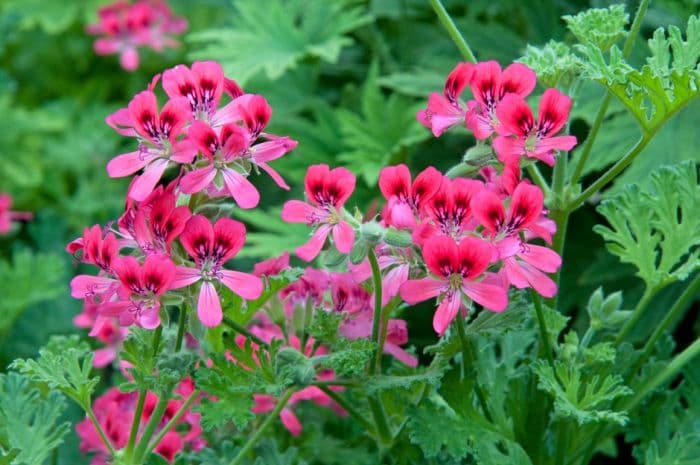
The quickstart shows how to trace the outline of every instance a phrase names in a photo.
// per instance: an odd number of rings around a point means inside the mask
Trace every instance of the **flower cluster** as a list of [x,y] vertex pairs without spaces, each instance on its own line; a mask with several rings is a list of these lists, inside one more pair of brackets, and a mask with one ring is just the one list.
[[187,28],[186,18],[174,16],[170,8],[165,0],[138,0],[133,3],[123,0],[117,0],[113,3],[98,9],[99,22],[88,25],[86,29],[89,34],[99,36],[94,43],[95,52],[99,55],[106,55],[119,54],[121,67],[129,72],[138,68],[139,64],[138,47],[148,47],[159,52],[166,47],[178,47],[178,42],[169,36],[182,34]]
[[0,234],[4,234],[10,231],[10,230],[14,221],[27,221],[33,219],[33,214],[30,212],[15,211],[11,210],[13,199],[9,194],[4,193],[0,193]]
[[[137,392],[122,392],[117,388],[111,388],[94,401],[93,409],[98,422],[115,450],[120,450],[126,447],[135,413],[138,394]],[[176,423],[177,427],[167,431],[155,446],[154,451],[172,463],[176,454],[187,448],[196,451],[200,450],[206,446],[206,442],[202,437],[202,429],[200,425],[200,415],[188,408]],[[110,455],[95,426],[87,418],[75,426],[80,440],[80,452],[95,452],[90,465],[107,465],[110,461]],[[156,428],[157,432],[170,422],[183,405],[186,398],[194,393],[194,383],[189,379],[184,379],[174,391],[179,398],[169,400],[164,413]],[[159,399],[155,393],[148,392],[143,406],[141,424],[146,424],[153,414]],[[141,436],[142,431],[136,433]]]

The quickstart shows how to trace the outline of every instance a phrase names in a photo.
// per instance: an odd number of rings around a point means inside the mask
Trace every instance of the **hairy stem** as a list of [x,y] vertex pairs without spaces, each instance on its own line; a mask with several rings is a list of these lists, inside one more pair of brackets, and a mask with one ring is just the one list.
[[372,435],[376,435],[376,431],[373,425],[353,406],[341,396],[327,386],[323,385],[324,386],[319,385],[319,388],[334,401],[344,409],[352,417]]
[[388,447],[392,440],[392,434],[385,411],[380,399],[377,395],[370,395],[367,400],[376,426],[377,438],[381,449]]
[[531,289],[531,295],[535,307],[542,344],[541,349],[553,370],[556,372],[552,352],[552,348],[549,337],[549,333],[546,325],[546,321],[544,317],[541,300],[539,294],[535,291]]
[[168,431],[172,429],[189,408],[192,403],[197,397],[199,394],[199,390],[194,390],[191,394],[185,401],[178,411],[174,415],[168,423],[164,426],[150,443],[145,453],[144,458],[149,456],[161,441]]
[[179,352],[182,346],[185,331],[186,319],[186,308],[184,305],[179,309],[180,313],[179,316],[178,327],[175,346],[174,349],[175,352]]
[[146,389],[140,390],[130,432],[129,438],[125,450],[125,456],[128,462],[133,459],[133,451],[135,444],[140,424],[146,396]]
[[441,23],[457,47],[464,58],[469,62],[476,63],[477,60],[468,44],[445,9],[440,0],[429,0],[432,7]]
[[290,389],[291,390],[286,391],[273,410],[263,422],[258,429],[238,453],[230,463],[230,465],[238,465],[244,460],[246,456],[260,439],[267,429],[276,419],[284,408],[291,397],[294,391]]
[[91,422],[97,431],[101,439],[107,448],[109,453],[113,458],[116,454],[116,451],[107,437],[105,433],[95,415],[91,405],[88,404],[87,406],[83,406]]
[[615,342],[618,346],[623,341],[636,324],[643,314],[649,303],[656,293],[658,289],[654,288],[646,288],[632,315],[623,326],[617,336]]
[[526,168],[530,176],[535,183],[543,192],[546,197],[551,197],[551,192],[550,187],[539,169],[536,164],[529,164]]
[[156,428],[160,422],[165,411],[169,400],[169,396],[162,395],[158,400],[155,408],[150,417],[136,448],[134,455],[136,463],[142,463],[145,456],[145,452],[149,442],[154,433]]
[[[470,360],[473,364],[476,360],[477,356],[474,344],[468,340],[466,333],[462,315],[458,314],[455,320],[456,320],[457,330],[462,350],[462,372],[464,380],[473,375],[475,371],[472,366],[467,365]],[[483,390],[476,379],[474,381],[474,390],[478,401],[484,412],[484,415],[488,421],[492,421],[491,413]]]
[[224,316],[223,323],[238,333],[245,336],[260,347],[269,348],[269,344],[253,334],[244,327],[228,317]]
[[378,374],[381,370],[381,361],[387,326],[384,321],[382,309],[382,290],[381,273],[376,255],[374,250],[371,246],[368,253],[368,258],[371,266],[374,292],[374,310],[372,330],[372,339],[377,345],[377,351],[374,359],[370,361],[370,373]]

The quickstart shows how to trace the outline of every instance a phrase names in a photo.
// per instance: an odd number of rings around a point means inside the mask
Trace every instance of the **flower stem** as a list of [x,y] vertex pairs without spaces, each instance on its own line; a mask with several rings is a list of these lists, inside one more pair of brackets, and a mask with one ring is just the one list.
[[376,431],[373,425],[348,402],[334,391],[325,385],[318,385],[319,388],[330,398],[345,410],[372,435],[376,435]]
[[652,353],[656,343],[671,324],[674,321],[685,311],[688,305],[700,288],[700,273],[698,273],[692,281],[688,285],[679,297],[661,322],[656,328],[646,343],[641,356],[631,373],[633,377],[639,368],[643,365]]
[[378,374],[381,370],[381,361],[386,330],[386,325],[384,321],[382,309],[382,290],[381,273],[376,255],[374,249],[370,247],[368,254],[368,258],[371,266],[374,291],[374,310],[372,330],[372,339],[377,345],[377,349],[376,356],[371,360],[369,369],[370,373]]
[[194,390],[191,394],[185,401],[178,411],[174,415],[168,423],[164,426],[150,443],[146,451],[144,458],[150,455],[164,437],[175,425],[186,412],[192,403],[197,397],[199,394],[199,390]]
[[111,456],[113,457],[117,454],[115,450],[98,421],[90,404],[83,406],[90,420],[97,431],[101,439],[107,448]]
[[286,391],[284,395],[282,396],[273,410],[263,422],[258,429],[238,453],[230,463],[230,465],[239,465],[260,439],[266,430],[279,415],[284,408],[291,397],[294,391],[291,389]]
[[223,323],[225,324],[235,331],[245,336],[252,341],[260,346],[260,347],[269,348],[269,345],[261,339],[253,334],[244,327],[228,317],[224,316]]
[[169,400],[168,396],[162,395],[159,399],[154,410],[151,415],[136,448],[134,455],[135,463],[142,463],[144,459],[146,449],[151,438],[157,426],[160,422],[165,411]]
[[380,448],[384,448],[390,444],[393,436],[390,429],[384,408],[378,396],[376,395],[370,395],[367,400],[372,414],[378,435],[378,440]]
[[544,352],[545,357],[554,371],[556,373],[552,351],[552,347],[549,339],[549,335],[544,316],[541,300],[539,294],[535,291],[531,289],[532,300],[535,308],[540,332],[540,337],[542,341],[541,352]]
[[[466,379],[474,373],[474,369],[468,365],[468,361],[475,362],[477,357],[474,345],[467,337],[463,320],[462,315],[458,314],[455,320],[456,320],[457,330],[462,350],[462,367],[463,379]],[[474,379],[474,390],[478,401],[484,412],[484,415],[488,421],[492,421],[491,413],[483,390],[476,379]]]
[[179,310],[180,312],[179,316],[178,329],[177,333],[175,346],[174,351],[178,353],[181,349],[183,341],[185,331],[186,319],[186,308],[183,304]]
[[457,28],[454,22],[445,9],[440,0],[430,0],[430,3],[439,20],[450,36],[464,58],[469,62],[476,63],[476,58],[473,53],[468,44]]
[[636,324],[643,314],[650,301],[656,293],[657,289],[647,287],[645,290],[632,315],[623,326],[617,336],[615,342],[618,346],[623,341]]
[[533,163],[526,166],[526,168],[530,176],[535,183],[542,190],[546,197],[551,196],[551,191],[549,186],[547,182],[539,169],[536,164]]
[[134,415],[127,445],[124,453],[127,461],[131,461],[133,458],[133,452],[140,424],[146,396],[146,389],[140,390]]

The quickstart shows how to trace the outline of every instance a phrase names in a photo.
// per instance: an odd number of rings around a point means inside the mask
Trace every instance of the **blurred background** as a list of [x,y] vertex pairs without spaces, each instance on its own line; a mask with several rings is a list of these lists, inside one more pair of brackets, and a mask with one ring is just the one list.
[[[158,73],[177,64],[200,59],[221,61],[228,77],[237,80],[247,92],[262,93],[274,107],[270,132],[300,140],[297,150],[273,164],[292,187],[292,193],[283,192],[262,175],[253,180],[262,192],[261,208],[233,214],[248,223],[251,231],[239,265],[250,268],[255,260],[274,256],[306,241],[306,227],[283,224],[278,214],[285,198],[302,196],[301,182],[307,165],[320,162],[346,166],[358,174],[358,189],[351,202],[365,212],[377,211],[377,172],[384,165],[407,162],[414,172],[430,164],[445,170],[457,163],[464,151],[474,143],[466,131],[453,131],[437,140],[415,120],[415,112],[426,103],[429,92],[441,90],[445,77],[461,57],[425,0],[169,0],[174,15],[186,17],[190,27],[178,38],[181,46],[158,52],[141,48],[139,69],[129,73],[120,67],[118,55],[97,56],[85,25],[97,22],[97,9],[109,2],[102,0],[0,0],[0,190],[14,197],[13,210],[33,212],[33,220],[16,224],[0,238],[0,371],[16,357],[33,357],[51,334],[84,333],[71,322],[82,305],[70,297],[68,283],[79,268],[63,247],[86,227],[115,220],[123,211],[126,180],[107,178],[105,163],[117,154],[133,150],[132,140],[118,135],[104,123],[105,116],[122,107]],[[562,0],[463,0],[443,1],[480,60],[496,59],[504,66],[524,55],[528,45],[541,46],[551,39],[570,40],[561,16],[613,2]],[[608,253],[591,227],[599,220],[590,204],[572,216],[560,298],[569,314],[584,304],[595,287],[624,290],[626,302],[636,299],[641,288],[633,270]],[[697,129],[699,105],[696,101],[670,122],[622,178],[603,195],[609,195],[628,182],[646,182],[647,174],[661,164],[700,157],[700,133]],[[620,107],[612,107],[584,173],[590,177],[616,160],[638,137],[635,121]],[[641,29],[646,38],[659,26],[684,25],[689,15],[700,11],[699,0],[655,0]],[[595,84],[578,87],[572,117],[572,132],[583,141],[603,92]],[[434,342],[429,311],[406,314],[413,340],[419,346]],[[63,446],[60,463],[83,463],[74,437]],[[639,39],[631,62],[640,63],[646,51],[646,42]],[[689,339],[695,334],[692,325],[679,325],[678,338]],[[654,324],[655,312],[649,311],[646,324]],[[688,321],[696,321],[697,308],[687,315]],[[675,296],[679,289],[671,287],[665,292]],[[637,4],[626,7],[632,15]]]

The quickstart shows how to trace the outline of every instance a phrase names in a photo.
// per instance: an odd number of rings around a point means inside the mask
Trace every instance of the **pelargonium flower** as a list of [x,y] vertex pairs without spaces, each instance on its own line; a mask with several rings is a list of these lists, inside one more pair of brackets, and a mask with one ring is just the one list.
[[129,176],[143,169],[145,169],[137,180],[132,183],[129,189],[129,196],[135,200],[143,200],[151,193],[171,162],[190,164],[196,155],[196,150],[188,140],[178,140],[190,116],[189,104],[186,98],[170,99],[159,113],[156,96],[151,89],[137,94],[131,101],[126,112],[122,109],[109,116],[106,122],[121,134],[139,138],[139,148],[135,151],[119,155],[111,160],[107,166],[108,175],[113,178]]
[[162,255],[148,255],[142,265],[132,256],[123,257],[114,263],[113,268],[121,284],[118,293],[119,300],[106,302],[101,306],[100,311],[103,315],[118,317],[121,325],[128,326],[135,323],[147,329],[156,329],[160,324],[160,299],[167,291],[171,289],[175,278],[176,269],[170,258]]
[[105,346],[94,350],[93,365],[98,368],[103,367],[108,365],[116,359],[121,347],[121,343],[125,340],[129,332],[127,328],[121,326],[116,318],[103,316],[99,312],[100,305],[90,301],[86,300],[83,307],[83,311],[74,317],[73,322],[76,327],[90,329],[89,336],[94,338]]
[[[410,268],[413,261],[412,249],[408,247],[404,248],[392,247],[379,244],[375,250],[379,267],[382,272],[382,306],[387,305],[392,298],[398,295],[400,287],[409,277]],[[364,259],[361,263],[356,265],[349,262],[348,267],[355,281],[361,283],[369,279],[372,275],[371,266],[368,259]]]
[[[108,273],[112,273],[112,265],[119,255],[119,245],[115,235],[111,232],[104,233],[102,228],[97,224],[89,228],[85,228],[83,236],[72,241],[66,246],[66,251],[84,263],[96,265],[103,271]],[[79,257],[79,252],[82,252]]]
[[98,9],[99,22],[86,27],[87,32],[92,35],[101,36],[94,41],[95,52],[99,55],[119,54],[121,67],[129,72],[138,68],[139,64],[138,47],[147,46],[157,51],[161,51],[165,47],[174,47],[178,45],[177,41],[168,36],[171,34],[176,35],[185,31],[187,27],[187,21],[181,17],[175,17],[167,4],[164,0],[139,0],[132,4],[122,0],[118,0],[113,3]]
[[9,194],[0,193],[0,234],[7,233],[10,229],[13,221],[22,220],[31,220],[34,215],[30,212],[22,212],[10,210],[12,203],[12,198]]
[[280,291],[279,295],[284,304],[285,313],[290,319],[297,308],[305,309],[309,305],[316,307],[320,306],[323,302],[324,295],[330,287],[330,276],[328,272],[308,267],[300,278]]
[[259,262],[254,265],[253,272],[254,276],[274,276],[279,274],[283,271],[290,268],[290,256],[289,252],[285,251],[279,257],[275,257]]
[[466,124],[472,131],[475,137],[480,140],[487,139],[496,129],[499,125],[496,110],[503,98],[508,95],[514,94],[524,98],[531,93],[536,84],[536,76],[533,70],[525,65],[518,63],[511,64],[502,71],[500,65],[495,61],[478,62],[474,67],[470,85],[474,99],[468,102],[468,110],[466,118]]
[[435,194],[439,189],[443,179],[443,175],[433,167],[429,167],[422,171],[412,183],[409,168],[404,164],[386,167],[380,171],[379,180],[379,187],[387,202],[382,214],[382,218],[386,224],[398,228],[414,228],[424,209],[426,204]]
[[400,297],[410,305],[438,296],[439,303],[433,319],[433,327],[440,336],[444,333],[459,311],[464,308],[463,297],[465,296],[477,303],[490,310],[498,312],[502,311],[507,307],[508,297],[504,287],[488,282],[485,272],[492,260],[493,252],[491,245],[483,240],[473,237],[466,237],[458,243],[449,236],[438,235],[429,239],[423,249],[424,260],[432,276],[406,281],[400,288]]
[[432,130],[433,134],[438,137],[445,131],[455,125],[464,123],[467,109],[465,104],[459,101],[459,97],[471,80],[474,72],[474,65],[467,62],[461,62],[451,71],[446,80],[442,94],[436,93],[431,93],[429,97],[427,108],[418,112],[416,116],[418,121],[424,126]]
[[561,258],[557,253],[546,247],[527,243],[521,239],[520,233],[535,224],[542,214],[543,204],[543,193],[537,186],[522,182],[514,189],[507,212],[503,205],[503,200],[492,192],[483,191],[472,200],[472,207],[474,215],[484,227],[486,233],[498,251],[499,257],[504,263],[504,272],[509,282],[519,289],[531,287],[545,297],[554,297],[558,286],[542,272],[553,273],[561,266]]
[[308,203],[297,200],[290,200],[284,204],[281,215],[284,221],[295,223],[304,223],[316,228],[310,240],[304,245],[296,249],[297,256],[306,261],[311,261],[319,254],[329,234],[331,234],[336,247],[341,253],[349,253],[354,245],[355,233],[351,225],[345,220],[342,210],[343,206],[355,188],[355,176],[349,171],[342,167],[331,169],[327,164],[311,165],[307,171],[305,179],[305,189]]
[[541,160],[552,167],[555,163],[554,153],[559,150],[569,151],[576,145],[577,141],[576,137],[571,135],[555,136],[566,124],[572,103],[571,99],[554,88],[550,88],[545,91],[540,101],[538,120],[534,119],[531,109],[521,96],[513,95],[506,96],[498,107],[496,113],[501,123],[497,129],[499,136],[493,141],[493,146],[500,159],[525,156]]
[[245,242],[246,229],[242,223],[228,218],[221,218],[213,225],[204,215],[195,215],[188,222],[179,240],[187,252],[195,261],[195,268],[177,266],[177,275],[173,287],[178,288],[187,286],[202,280],[198,298],[197,315],[204,326],[214,327],[220,324],[223,318],[223,314],[219,297],[214,282],[219,281],[236,294],[250,301],[261,296],[263,284],[260,278],[251,274],[226,269],[222,266],[237,254]]

